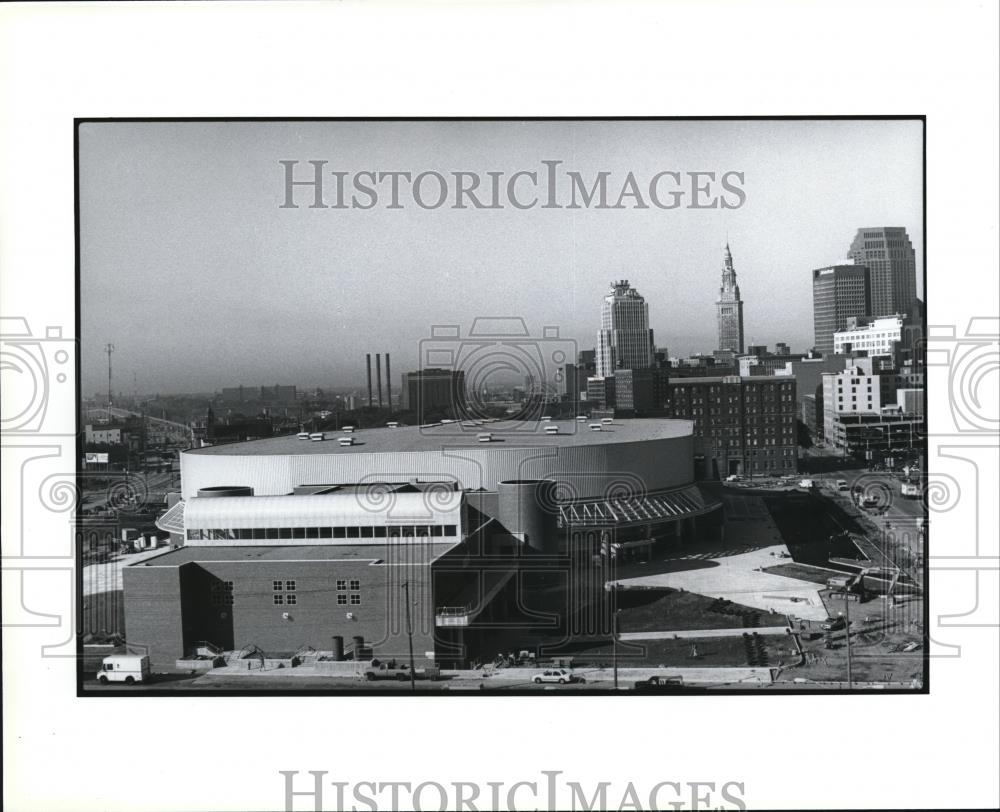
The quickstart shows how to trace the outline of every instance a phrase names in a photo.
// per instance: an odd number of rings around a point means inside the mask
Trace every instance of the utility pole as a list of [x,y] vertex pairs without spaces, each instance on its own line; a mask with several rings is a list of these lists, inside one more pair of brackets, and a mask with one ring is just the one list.
[[105,351],[108,357],[108,419],[110,424],[112,417],[112,354],[115,350],[113,343],[107,343],[104,351]]
[[617,650],[618,630],[618,606],[617,595],[618,585],[616,581],[612,581],[611,593],[612,625],[613,659],[613,679],[614,689],[618,691],[618,654]]
[[406,610],[406,620],[409,649],[409,664],[411,691],[415,692],[415,674],[411,615],[409,585],[408,581],[401,584],[405,592]]
[[[845,638],[847,650],[847,672],[848,690],[852,690],[853,684],[852,657],[851,650],[850,627],[850,618],[849,605],[850,607],[849,590],[844,589],[843,593],[845,608]],[[858,583],[863,583],[860,578]]]

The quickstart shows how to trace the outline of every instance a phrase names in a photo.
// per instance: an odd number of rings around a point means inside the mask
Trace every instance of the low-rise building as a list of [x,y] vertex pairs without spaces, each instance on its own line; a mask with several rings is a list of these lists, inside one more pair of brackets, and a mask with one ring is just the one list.
[[903,340],[904,317],[899,314],[870,320],[864,319],[850,319],[847,327],[834,333],[833,340],[835,354],[865,353],[870,356],[892,355],[894,344]]

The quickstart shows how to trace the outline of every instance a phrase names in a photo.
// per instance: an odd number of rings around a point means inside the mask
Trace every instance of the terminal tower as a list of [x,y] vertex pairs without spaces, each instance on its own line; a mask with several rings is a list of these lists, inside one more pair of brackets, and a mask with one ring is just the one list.
[[730,351],[737,355],[744,353],[743,306],[733,264],[732,255],[727,241],[724,253],[724,265],[719,296],[717,303],[718,349]]

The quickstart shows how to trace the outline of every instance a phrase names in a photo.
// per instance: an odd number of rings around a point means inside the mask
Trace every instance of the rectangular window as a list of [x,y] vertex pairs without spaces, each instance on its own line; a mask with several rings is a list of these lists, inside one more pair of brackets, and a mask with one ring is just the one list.
[[360,528],[356,526],[347,528],[347,538],[360,538]]
[[279,528],[279,535],[280,539],[292,539],[292,528]]
[[285,590],[290,592],[296,590],[296,580],[287,580],[284,582]]
[[385,538],[387,534],[387,529],[383,526],[379,526],[374,528],[374,537],[381,538]]
[[346,538],[346,527],[333,527],[333,538]]
[[297,605],[297,596],[294,594],[287,594],[285,597],[287,605]]
[[214,606],[229,606],[234,604],[234,582],[230,581],[223,581],[221,582],[214,582],[211,586],[211,604]]
[[350,579],[350,590],[355,591],[360,590],[360,579]]
[[345,591],[347,588],[347,583],[346,579],[338,579],[336,582],[336,589],[339,591]]
[[444,536],[456,536],[457,532],[457,525],[444,525]]
[[284,594],[273,594],[273,605],[283,605],[284,601]]
[[372,538],[374,535],[374,528],[369,526],[362,526],[361,529],[361,538]]
[[292,537],[295,539],[304,539],[306,536],[304,527],[298,527],[292,529]]
[[332,532],[333,528],[329,527],[320,527],[319,530],[319,538],[327,538],[327,539],[332,537]]
[[315,527],[306,528],[306,538],[313,539],[319,538],[319,532],[320,528]]
[[342,593],[337,595],[337,605],[347,605],[348,597],[346,593]]
[[360,594],[350,594],[350,605],[360,605],[361,601],[361,597]]
[[266,528],[266,539],[271,540],[278,538],[279,532],[277,528]]
[[280,580],[276,580],[272,582],[273,584],[273,591],[282,591],[283,586],[283,582]]

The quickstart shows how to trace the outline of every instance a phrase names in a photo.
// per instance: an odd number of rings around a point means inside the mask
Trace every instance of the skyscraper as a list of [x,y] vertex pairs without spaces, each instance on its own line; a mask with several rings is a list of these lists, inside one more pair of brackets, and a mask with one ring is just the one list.
[[865,266],[846,264],[813,270],[814,330],[815,349],[824,355],[834,353],[834,333],[847,327],[848,319],[864,317],[871,312],[871,305],[869,281],[869,271]]
[[910,314],[916,299],[916,278],[915,253],[905,228],[899,227],[859,228],[847,255],[857,264],[866,266],[870,273],[870,287],[871,309],[867,315],[875,317]]
[[717,349],[730,351],[742,355],[744,348],[743,307],[729,246],[727,241],[724,254],[724,266],[717,308],[717,317],[719,341]]
[[611,290],[604,298],[601,317],[601,329],[598,334],[596,366],[596,375],[603,378],[612,376],[615,369],[645,369],[653,366],[653,332],[649,327],[648,306],[643,297],[625,280],[612,283]]

